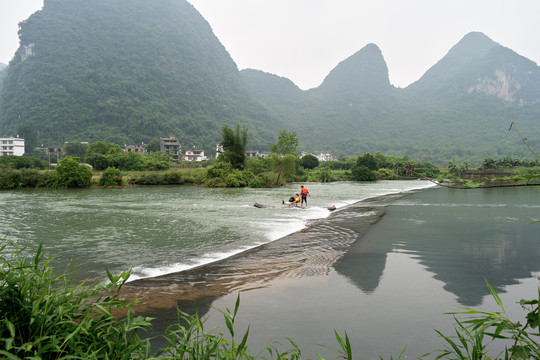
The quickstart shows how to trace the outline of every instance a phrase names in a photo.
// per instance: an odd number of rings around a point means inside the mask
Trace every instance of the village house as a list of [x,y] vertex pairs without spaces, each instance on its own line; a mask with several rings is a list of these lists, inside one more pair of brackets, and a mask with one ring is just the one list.
[[173,157],[173,161],[179,161],[181,157],[181,147],[179,142],[177,138],[173,136],[171,136],[167,138],[161,138],[160,136],[160,151],[165,151],[169,152],[172,156]]
[[246,153],[246,157],[250,158],[254,158],[259,157],[259,151],[257,150],[247,150]]
[[188,149],[190,150],[186,150],[182,158],[183,161],[202,161],[207,160],[207,158],[204,153],[204,150],[198,150]]
[[0,156],[9,155],[20,156],[24,155],[25,151],[25,140],[17,136],[17,137],[4,138],[0,138]]
[[316,157],[320,162],[330,161],[334,160],[333,156],[329,153],[324,153],[316,154],[304,152],[302,152],[299,157],[302,158],[307,155],[311,155]]
[[216,147],[216,151],[215,156],[216,160],[218,158],[220,154],[224,153],[224,149],[222,145],[221,144],[217,144]]
[[126,146],[124,147],[124,151],[127,153],[131,152],[135,152],[140,154],[144,154],[146,151],[144,145],[135,145],[133,146]]
[[[246,150],[245,154],[247,158],[260,158],[268,156],[268,152],[260,152],[257,150]],[[217,159],[219,155],[219,154],[224,153],[224,149],[222,145],[221,144],[217,144],[215,158]]]

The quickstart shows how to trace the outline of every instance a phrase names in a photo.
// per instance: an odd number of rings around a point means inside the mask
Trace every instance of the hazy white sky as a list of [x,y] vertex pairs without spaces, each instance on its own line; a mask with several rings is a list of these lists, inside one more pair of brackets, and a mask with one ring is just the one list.
[[[479,30],[495,41],[540,64],[540,0],[306,0],[189,0],[211,25],[215,34],[226,48],[240,69],[253,68],[288,78],[303,89],[316,87],[337,64],[370,43],[376,44],[381,50],[388,66],[391,84],[401,87],[405,87],[416,80],[447,53],[466,33]],[[8,64],[18,46],[18,23],[43,6],[43,0],[0,0],[0,62]]]

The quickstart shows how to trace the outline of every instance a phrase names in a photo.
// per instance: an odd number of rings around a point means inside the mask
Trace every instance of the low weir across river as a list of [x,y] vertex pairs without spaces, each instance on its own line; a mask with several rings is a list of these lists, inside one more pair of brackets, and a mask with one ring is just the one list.
[[[462,190],[434,187],[426,181],[382,181],[375,183],[304,184],[311,193],[308,209],[253,208],[253,202],[278,205],[299,189],[300,183],[274,189],[211,189],[195,187],[143,187],[119,189],[0,191],[0,227],[3,237],[18,237],[33,251],[41,241],[46,252],[56,257],[53,262],[57,271],[64,271],[72,260],[81,278],[104,281],[106,267],[114,273],[132,269],[132,280],[125,288],[125,295],[142,298],[138,309],[158,319],[153,322],[157,333],[176,318],[176,305],[189,312],[196,309],[207,318],[206,327],[224,326],[221,316],[214,308],[232,307],[239,292],[241,299],[240,315],[237,321],[238,332],[251,325],[249,345],[255,351],[273,340],[285,343],[287,335],[297,342],[306,357],[314,358],[313,351],[326,352],[318,344],[335,345],[333,330],[348,332],[356,359],[397,356],[405,346],[409,359],[441,347],[441,342],[433,330],[450,331],[454,320],[444,312],[458,311],[458,305],[494,310],[485,279],[500,293],[509,313],[517,317],[522,315],[516,301],[537,296],[540,268],[540,224],[532,222],[540,220],[540,187]],[[323,207],[336,204],[337,211],[331,213]]]

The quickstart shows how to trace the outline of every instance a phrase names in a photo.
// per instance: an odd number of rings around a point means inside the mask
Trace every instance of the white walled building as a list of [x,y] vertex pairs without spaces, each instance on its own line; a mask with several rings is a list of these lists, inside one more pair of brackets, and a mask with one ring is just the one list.
[[25,151],[25,140],[21,138],[17,137],[16,138],[12,137],[13,138],[0,138],[0,156],[9,155],[20,156],[24,155]]
[[191,150],[186,150],[183,156],[183,160],[186,161],[202,161],[207,160],[207,158],[204,153],[204,150],[195,150],[189,149]]
[[334,160],[333,156],[329,153],[324,153],[316,154],[312,153],[302,152],[299,157],[302,158],[306,155],[312,155],[316,157],[320,162],[330,161]]
[[221,144],[217,144],[216,147],[216,152],[215,156],[216,160],[218,158],[220,154],[224,153],[224,149],[222,145]]

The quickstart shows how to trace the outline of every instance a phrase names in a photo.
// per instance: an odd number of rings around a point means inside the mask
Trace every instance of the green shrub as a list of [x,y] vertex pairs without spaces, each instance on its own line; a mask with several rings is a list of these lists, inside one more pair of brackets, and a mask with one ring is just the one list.
[[121,171],[113,167],[108,167],[102,174],[99,181],[99,185],[104,186],[121,186],[122,184],[122,176]]
[[75,158],[70,156],[68,156],[61,160],[55,170],[57,174],[58,186],[63,187],[79,187],[91,185],[90,184],[92,176],[92,171],[86,166],[79,163],[79,158]]
[[378,179],[387,180],[396,180],[398,179],[398,175],[393,170],[385,168],[381,168],[376,171],[376,175]]
[[35,169],[42,170],[47,169],[49,165],[48,162],[39,159],[34,157],[24,156],[0,156],[0,168],[26,169]]
[[376,176],[375,172],[371,170],[366,166],[360,165],[361,166],[355,165],[352,169],[351,171],[354,179],[358,181],[374,181],[376,180]]
[[206,168],[205,175],[205,180],[212,179],[225,179],[232,170],[232,166],[228,163],[224,162],[219,162],[214,165],[209,166]]
[[251,178],[248,183],[248,187],[253,188],[263,188],[265,185],[264,181],[262,179],[258,178]]
[[166,172],[163,175],[163,183],[169,185],[179,185],[183,184],[182,174],[178,171],[171,170]]
[[331,182],[334,180],[332,176],[330,168],[326,167],[325,167],[321,169],[319,177],[320,182],[326,183],[327,182]]
[[[110,283],[91,286],[74,283],[75,274],[66,274],[55,276],[49,264],[50,260],[43,256],[41,244],[34,258],[27,256],[27,249],[14,242],[0,239],[0,355],[10,359],[50,359],[63,358],[96,359],[131,359],[135,355],[148,356],[147,340],[141,340],[136,331],[140,329],[145,330],[150,324],[150,318],[133,317],[132,305],[119,300],[118,292],[129,276],[129,272],[116,276],[109,274]],[[114,314],[119,310],[127,311],[127,316],[118,320]]]
[[163,185],[163,177],[157,172],[143,172],[139,173],[135,173],[131,174],[127,177],[127,181],[129,184],[140,185]]
[[226,187],[243,187],[247,186],[247,182],[245,174],[242,171],[238,170],[234,170],[226,177],[225,184],[226,182]]

